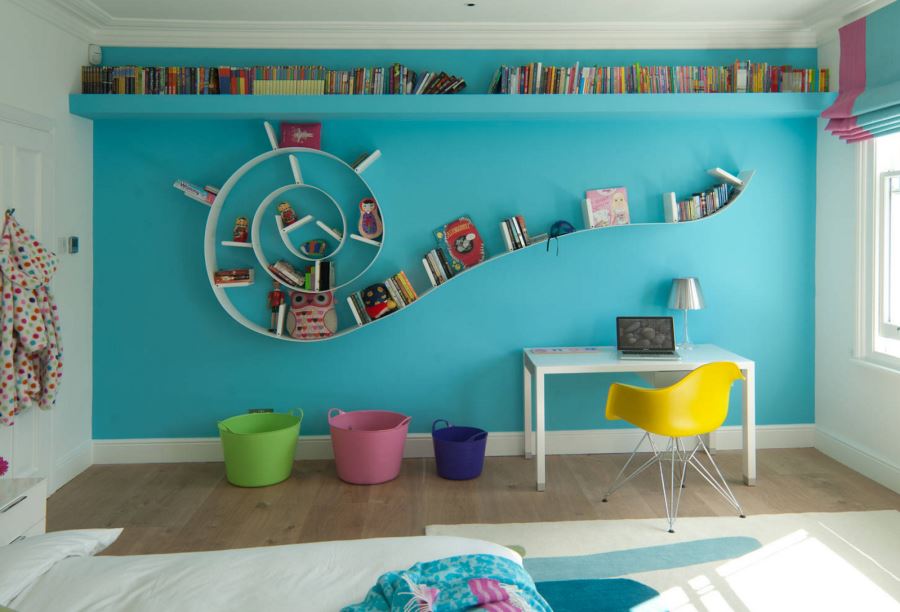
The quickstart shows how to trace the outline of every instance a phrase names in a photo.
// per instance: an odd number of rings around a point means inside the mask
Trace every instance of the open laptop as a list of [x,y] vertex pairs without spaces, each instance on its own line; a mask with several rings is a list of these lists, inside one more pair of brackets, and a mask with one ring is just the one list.
[[664,316],[660,317],[616,317],[617,345],[619,359],[676,360],[682,359],[675,349],[674,321],[672,317]]

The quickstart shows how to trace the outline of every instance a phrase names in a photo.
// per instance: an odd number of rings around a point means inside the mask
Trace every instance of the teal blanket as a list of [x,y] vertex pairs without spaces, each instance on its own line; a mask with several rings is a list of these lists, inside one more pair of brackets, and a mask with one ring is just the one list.
[[448,612],[474,609],[495,612],[552,612],[550,607],[537,591],[531,577],[520,565],[508,559],[492,555],[479,554],[459,556],[416,564],[405,571],[389,572],[381,576],[362,602],[344,608],[342,612],[378,612],[391,611],[414,612]]

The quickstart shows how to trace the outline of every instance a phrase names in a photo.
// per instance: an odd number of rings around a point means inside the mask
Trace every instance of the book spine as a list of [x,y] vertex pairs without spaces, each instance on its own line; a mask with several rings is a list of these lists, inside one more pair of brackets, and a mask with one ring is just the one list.
[[437,257],[441,266],[441,268],[446,279],[449,279],[453,277],[455,273],[453,269],[447,260],[443,250],[439,248],[436,251]]
[[437,282],[427,257],[422,259],[422,263],[432,287],[437,287],[439,283]]
[[499,223],[507,252],[514,250],[513,244],[512,244],[508,226],[505,220]]
[[356,304],[354,300],[352,295],[347,297],[347,301],[351,312],[358,325],[363,325],[363,321],[360,314],[357,310]]
[[398,308],[402,309],[407,305],[403,297],[398,288],[391,277],[385,281],[385,285],[392,300],[396,303]]

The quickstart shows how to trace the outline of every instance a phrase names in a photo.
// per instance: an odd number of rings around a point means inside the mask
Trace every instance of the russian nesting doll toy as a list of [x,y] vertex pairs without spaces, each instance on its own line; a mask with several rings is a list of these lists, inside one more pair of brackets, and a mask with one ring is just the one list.
[[269,291],[267,300],[271,313],[269,331],[274,333],[277,329],[279,312],[281,306],[285,301],[285,296],[281,289],[281,285],[279,281],[273,279],[273,289],[270,293]]
[[359,232],[362,237],[374,240],[378,238],[382,235],[383,229],[382,221],[378,204],[374,198],[365,198],[359,203],[360,213],[358,228]]
[[277,210],[281,217],[283,227],[287,227],[298,221],[298,218],[290,203],[285,200],[277,205]]
[[233,230],[233,242],[247,243],[248,239],[248,229],[249,223],[247,217],[242,217],[236,218]]

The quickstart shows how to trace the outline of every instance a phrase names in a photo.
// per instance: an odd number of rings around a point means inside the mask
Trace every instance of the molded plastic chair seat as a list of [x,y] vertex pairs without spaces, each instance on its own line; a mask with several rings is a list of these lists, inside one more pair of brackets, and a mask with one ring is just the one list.
[[[718,429],[724,422],[727,415],[731,387],[734,382],[744,378],[735,363],[718,362],[704,365],[691,372],[680,381],[666,388],[648,389],[617,383],[610,387],[606,407],[606,419],[621,419],[642,429],[646,432],[604,496],[603,502],[617,489],[652,465],[658,464],[663,488],[663,492],[670,532],[672,533],[688,464],[692,467],[720,493],[743,516],[742,510],[700,436]],[[624,478],[624,473],[645,440],[649,442],[653,456]],[[666,448],[659,451],[650,434],[669,438]],[[669,477],[670,490],[668,495],[662,461],[671,461]],[[700,450],[705,454],[718,478],[696,457]],[[697,438],[694,449],[687,449],[681,438]],[[676,464],[681,466],[676,490]]]

